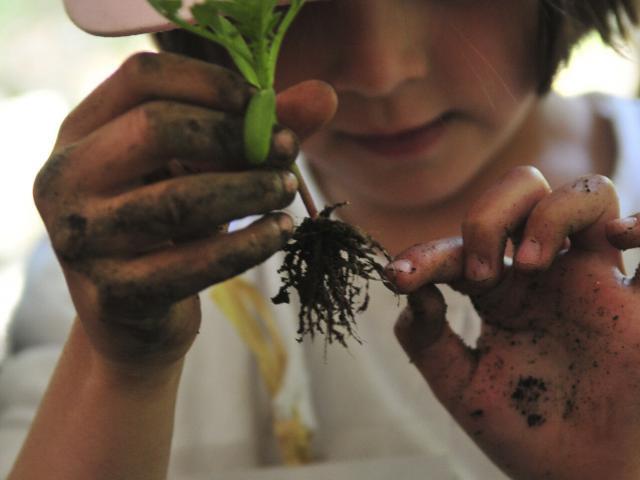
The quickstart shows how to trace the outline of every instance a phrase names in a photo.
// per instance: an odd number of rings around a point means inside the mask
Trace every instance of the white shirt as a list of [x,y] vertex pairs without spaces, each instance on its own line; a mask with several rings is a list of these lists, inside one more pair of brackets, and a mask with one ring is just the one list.
[[[425,478],[496,479],[507,478],[485,457],[436,400],[393,336],[393,324],[403,306],[382,284],[372,284],[370,309],[358,318],[358,333],[364,345],[353,342],[348,350],[336,345],[325,351],[322,339],[300,345],[295,341],[296,305],[273,307],[288,344],[293,385],[289,392],[303,408],[306,421],[315,425],[314,452],[320,465],[295,469],[290,478],[285,471],[259,468],[277,463],[276,447],[271,432],[271,407],[250,352],[207,295],[202,294],[203,320],[200,334],[187,358],[179,392],[170,473],[171,478],[240,478],[244,479],[299,478]],[[0,478],[8,472],[35,412],[75,314],[59,268],[47,242],[42,244],[31,260],[26,289],[10,333],[13,353],[3,364],[0,373]],[[623,215],[640,211],[640,190],[636,187],[640,174],[640,142],[636,141],[640,126],[640,102],[601,96],[593,97],[601,112],[612,120],[618,144],[616,166],[612,178],[618,189]],[[472,343],[480,331],[477,316],[466,298],[444,287],[450,325],[467,341]],[[282,260],[279,254],[248,274],[268,298],[276,293],[280,282],[275,272]],[[637,250],[624,254],[630,273],[640,260]],[[292,211],[303,212],[300,203]]]

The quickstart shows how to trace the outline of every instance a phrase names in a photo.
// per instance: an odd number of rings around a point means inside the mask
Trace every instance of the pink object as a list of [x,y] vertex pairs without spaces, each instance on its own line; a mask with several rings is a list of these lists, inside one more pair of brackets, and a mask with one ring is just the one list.
[[[63,0],[67,14],[78,27],[92,34],[100,36],[122,36],[161,31],[171,29],[175,27],[151,7],[146,0]],[[196,0],[183,0],[183,15],[186,20],[190,18],[188,7],[199,2]],[[290,4],[290,0],[279,0],[279,5]]]

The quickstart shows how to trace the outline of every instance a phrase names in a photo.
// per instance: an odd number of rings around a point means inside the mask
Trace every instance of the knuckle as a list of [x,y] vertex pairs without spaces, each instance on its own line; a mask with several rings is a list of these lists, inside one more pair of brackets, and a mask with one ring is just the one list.
[[552,192],[552,188],[546,179],[539,170],[538,170],[533,167],[529,167],[536,171],[530,175],[531,185],[531,189],[532,193],[537,193],[540,197],[544,197]]
[[535,169],[535,167],[521,165],[513,168],[506,172],[501,178],[499,182],[501,184],[509,181],[520,180],[528,178],[532,175],[531,169]]
[[80,115],[75,111],[71,111],[63,120],[60,125],[59,130],[59,134],[58,141],[62,140],[67,135],[71,134],[78,126],[81,121]]
[[215,145],[215,149],[218,154],[229,159],[235,161],[239,158],[242,158],[244,154],[244,142],[242,133],[243,119],[239,116],[227,114],[223,114],[211,122],[210,132],[212,145]]
[[546,184],[546,180],[544,176],[539,169],[533,166],[529,165],[522,165],[516,167],[510,171],[509,175],[519,179],[530,180]]
[[533,166],[527,165],[522,165],[514,168],[507,173],[500,183],[504,192],[512,192],[517,191],[524,197],[532,194],[538,196],[543,196],[551,192],[551,188],[548,182],[540,170]]
[[241,156],[244,147],[242,135],[242,117],[172,101],[153,100],[134,108],[130,129],[134,138],[142,144],[160,144],[162,154],[176,156],[189,156],[201,158],[216,158],[218,163],[225,165]]
[[67,261],[72,261],[78,259],[85,253],[87,244],[87,219],[83,215],[76,213],[70,213],[61,217],[50,230],[49,234],[54,251],[63,259]]
[[260,175],[256,190],[253,194],[258,198],[263,198],[269,202],[274,207],[286,206],[295,195],[295,190],[290,183],[292,183],[287,172],[278,172],[274,171],[267,175]]
[[267,187],[278,196],[280,196],[286,193],[286,172],[273,172],[268,181]]
[[39,171],[35,177],[32,190],[34,201],[39,212],[42,214],[50,202],[54,201],[59,197],[58,184],[65,168],[71,148],[67,148],[62,151],[54,151]]
[[182,191],[178,188],[174,186],[168,186],[163,194],[160,196],[161,200],[161,211],[160,215],[164,223],[171,227],[172,226],[179,226],[185,223],[193,210],[193,207],[189,201],[182,195]]
[[494,230],[501,223],[501,219],[505,216],[504,201],[502,192],[495,190],[490,190],[480,197],[468,210],[462,223],[463,228],[463,232],[489,231]]
[[597,174],[592,174],[583,176],[577,179],[571,186],[572,190],[584,193],[591,193],[595,192],[616,195],[616,190],[612,180],[603,175]]
[[166,102],[157,100],[144,103],[135,109],[136,115],[135,121],[140,129],[144,132],[152,130],[160,121],[166,109]]
[[463,237],[467,238],[472,237],[482,237],[495,231],[496,227],[496,221],[487,216],[484,212],[472,212],[462,221],[462,227]]
[[113,236],[119,233],[126,233],[132,235],[148,235],[152,237],[167,234],[174,228],[181,226],[193,213],[194,207],[189,200],[186,191],[171,180],[157,186],[155,191],[133,196],[115,205],[108,220],[100,224],[100,230]]
[[237,274],[264,260],[277,251],[286,240],[276,219],[272,217],[267,217],[258,224],[249,227],[249,231],[240,232],[236,233],[235,241],[227,243],[221,251],[213,258],[212,270],[218,271],[218,279],[225,279]]
[[121,75],[127,80],[134,81],[142,76],[157,75],[163,67],[162,55],[154,52],[138,52],[129,56],[122,64],[118,72]]
[[250,99],[252,90],[250,86],[241,75],[227,68],[217,65],[208,65],[211,70],[216,85],[217,95],[222,109],[233,111],[241,111],[247,106]]
[[[229,150],[236,153],[240,147],[239,132],[241,127],[238,119],[234,120],[230,116],[214,110],[210,110],[194,107],[173,106],[170,113],[164,118],[173,134],[167,139],[172,149],[200,157],[209,157],[220,149],[225,153]],[[229,141],[235,136],[236,141]]]
[[33,185],[32,192],[34,202],[37,209],[42,216],[44,213],[46,208],[47,200],[51,193],[53,185],[52,184],[54,173],[47,163],[45,164],[36,175]]
[[254,171],[249,174],[253,177],[253,188],[251,194],[252,196],[257,198],[275,196],[283,189],[283,185],[281,175],[274,171]]
[[162,101],[149,101],[137,107],[131,112],[129,128],[128,128],[132,141],[143,145],[158,141],[159,139],[163,138],[163,118],[166,107]]

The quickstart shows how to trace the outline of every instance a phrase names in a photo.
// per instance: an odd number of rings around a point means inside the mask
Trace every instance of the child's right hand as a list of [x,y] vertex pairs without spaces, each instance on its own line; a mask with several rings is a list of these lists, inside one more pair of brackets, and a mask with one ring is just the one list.
[[[135,369],[175,364],[187,352],[200,326],[199,290],[229,278],[261,262],[282,247],[292,229],[292,220],[283,214],[267,214],[290,204],[296,193],[297,181],[287,168],[297,156],[297,142],[292,130],[283,129],[275,136],[266,168],[251,169],[244,160],[242,135],[243,115],[253,90],[233,72],[211,64],[171,54],[142,53],[129,58],[118,71],[88,96],[64,121],[52,155],[41,170],[34,185],[34,198],[61,264],[79,317],[95,351],[111,364]],[[309,82],[287,90],[279,99],[279,115],[302,136],[312,133],[331,117],[336,106],[332,90],[316,82]],[[233,219],[260,214],[267,215],[245,229],[227,234],[223,226]],[[311,95],[315,102],[305,102]]]

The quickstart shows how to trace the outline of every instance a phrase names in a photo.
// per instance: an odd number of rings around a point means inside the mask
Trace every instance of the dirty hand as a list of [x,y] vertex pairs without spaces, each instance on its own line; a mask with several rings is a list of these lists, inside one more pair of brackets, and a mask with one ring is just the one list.
[[[77,313],[95,352],[113,364],[133,367],[172,365],[184,356],[200,327],[200,309],[197,295],[200,290],[238,274],[259,263],[282,247],[293,227],[288,215],[268,213],[286,206],[293,200],[298,184],[288,168],[298,152],[294,131],[282,128],[275,134],[266,168],[252,169],[243,160],[242,124],[244,112],[253,90],[237,74],[218,66],[172,54],[139,53],[130,58],[71,113],[63,123],[53,153],[40,172],[33,187],[35,200],[63,269]],[[332,90],[319,82],[306,82],[281,93],[278,104],[280,119],[297,132],[299,139],[310,134],[328,120],[336,106]],[[226,234],[223,226],[231,220],[255,214],[267,214],[243,230]]]
[[[565,479],[638,478],[640,474],[640,409],[640,273],[629,279],[622,272],[620,249],[640,247],[640,227],[631,220],[618,220],[618,200],[612,183],[602,176],[585,176],[553,192],[541,174],[531,167],[515,169],[473,205],[464,221],[462,238],[441,240],[413,247],[398,255],[387,271],[399,290],[409,294],[409,306],[396,325],[397,337],[440,401],[491,459],[514,479]],[[466,347],[446,324],[446,305],[434,283],[446,283],[469,296],[483,322],[476,349]],[[516,244],[513,262],[503,260],[508,238]]]

